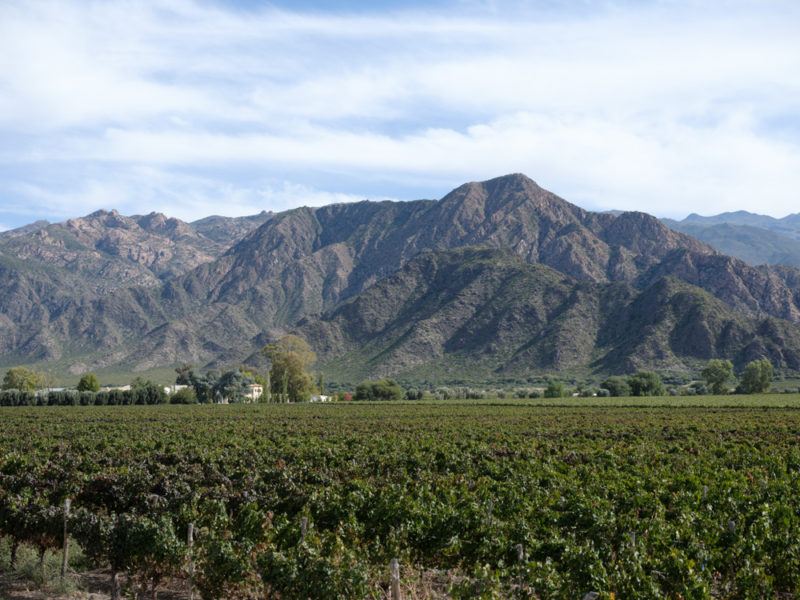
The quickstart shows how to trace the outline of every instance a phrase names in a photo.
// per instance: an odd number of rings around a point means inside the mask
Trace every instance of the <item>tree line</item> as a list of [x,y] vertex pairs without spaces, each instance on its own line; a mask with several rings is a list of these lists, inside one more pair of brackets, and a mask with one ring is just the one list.
[[[717,395],[724,395],[733,392],[739,394],[749,394],[766,393],[770,389],[774,374],[774,369],[769,359],[763,358],[748,363],[741,373],[737,382],[732,361],[724,359],[711,359],[700,373],[705,383],[696,383],[686,389],[694,393],[711,393]],[[611,376],[601,383],[598,395],[613,396],[658,396],[679,393],[676,389],[667,390],[658,374],[653,372],[641,371],[629,376]]]
[[196,372],[192,365],[182,365],[176,368],[175,384],[179,388],[168,396],[163,387],[155,383],[137,378],[131,384],[130,389],[102,389],[95,373],[83,374],[74,390],[50,390],[46,375],[25,367],[13,367],[6,372],[0,387],[0,406],[73,405],[125,405],[169,403],[178,404],[241,402],[254,399],[251,386],[260,385],[262,390],[261,402],[307,402],[313,394],[325,391],[321,374],[315,379],[309,370],[316,361],[316,355],[304,339],[291,335],[265,346],[262,352],[270,361],[270,369],[263,375],[252,368],[242,367],[225,371],[209,370],[204,373]]
[[[261,385],[263,392],[258,402],[272,403],[308,401],[314,393],[324,393],[324,383],[320,374],[315,380],[310,371],[317,358],[307,343],[297,336],[286,336],[262,349],[272,365],[264,375],[246,367],[220,372],[215,370],[199,373],[189,364],[176,368],[176,385],[185,387],[168,396],[160,385],[138,378],[132,382],[130,390],[102,390],[95,374],[89,373],[82,376],[75,390],[43,391],[45,375],[23,367],[15,367],[6,372],[0,392],[0,406],[71,405],[127,405],[168,403],[179,404],[238,402],[251,400],[251,385]],[[413,387],[405,388],[392,378],[364,381],[357,385],[354,394],[344,393],[336,394],[339,400],[379,401],[435,399],[480,399],[493,397],[554,398],[576,395],[583,396],[657,396],[680,393],[677,388],[666,388],[658,372],[640,371],[626,376],[609,376],[596,388],[578,386],[574,391],[561,381],[551,378],[544,389],[484,390],[465,387],[424,389]],[[701,372],[703,382],[695,382],[683,391],[691,394],[764,393],[769,391],[775,370],[768,359],[763,358],[748,363],[737,378],[731,360],[711,359]]]
[[[415,400],[429,399],[436,400],[458,399],[463,400],[512,397],[521,398],[560,398],[574,395],[607,397],[679,395],[680,389],[667,387],[658,373],[644,370],[632,374],[609,376],[598,387],[584,386],[571,387],[556,378],[549,378],[544,388],[484,389],[465,387],[439,387],[427,389],[412,386],[405,388],[391,378],[364,381],[356,387],[354,399],[360,401]],[[748,362],[737,379],[732,361],[723,359],[711,359],[701,371],[702,381],[693,383],[683,391],[687,394],[710,394],[723,395],[731,392],[739,394],[752,394],[769,392],[774,374],[774,368],[768,359],[764,358]]]

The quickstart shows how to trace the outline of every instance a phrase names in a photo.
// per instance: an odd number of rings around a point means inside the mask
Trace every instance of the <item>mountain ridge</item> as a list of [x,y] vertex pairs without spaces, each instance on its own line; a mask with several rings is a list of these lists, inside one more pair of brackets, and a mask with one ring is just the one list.
[[743,211],[737,211],[708,216],[702,216],[694,213],[681,220],[663,219],[664,223],[674,230],[688,234],[707,243],[722,253],[737,257],[754,266],[764,264],[800,267],[800,213],[792,214],[779,218]]
[[[752,267],[668,226],[644,212],[596,213],[583,210],[519,174],[460,185],[440,200],[357,202],[235,218],[211,217],[190,224],[156,213],[126,217],[110,210],[0,239],[0,337],[0,362],[42,364],[70,373],[101,369],[147,370],[187,362],[210,367],[260,360],[257,351],[264,343],[292,330],[304,334],[319,348],[322,368],[360,377],[389,373],[411,377],[429,372],[445,378],[466,372],[495,377],[507,374],[577,370],[587,373],[617,372],[649,366],[681,371],[696,369],[698,362],[727,352],[739,363],[758,350],[767,353],[781,369],[799,370],[800,271],[786,267]],[[641,320],[671,305],[692,307],[690,322],[684,323],[668,310],[656,323]],[[725,328],[737,334],[719,342],[714,331]],[[647,325],[635,330],[614,325],[641,321]],[[387,306],[397,306],[398,315],[386,314]],[[754,347],[743,343],[748,335],[758,342]],[[694,299],[681,305],[678,297]]]

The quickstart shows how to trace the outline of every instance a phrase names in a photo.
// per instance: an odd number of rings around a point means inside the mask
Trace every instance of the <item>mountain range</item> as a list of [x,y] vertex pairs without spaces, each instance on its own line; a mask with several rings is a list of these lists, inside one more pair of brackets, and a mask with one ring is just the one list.
[[779,219],[743,211],[735,211],[712,216],[703,216],[692,214],[680,221],[666,219],[662,221],[673,229],[690,235],[709,244],[721,253],[737,257],[752,265],[771,264],[800,267],[800,213],[787,216]]
[[157,213],[130,217],[108,210],[56,224],[42,222],[0,234],[0,366],[31,364],[65,376],[87,372],[144,372],[188,362],[202,368],[262,363],[261,346],[290,331],[306,337],[320,357],[319,366],[329,379],[356,383],[361,378],[390,375],[406,380],[473,381],[567,372],[588,376],[650,368],[679,373],[693,372],[710,357],[730,357],[738,366],[765,355],[784,371],[800,371],[800,270],[785,266],[753,266],[641,212],[603,213],[588,212],[543,189],[522,174],[462,185],[440,200],[358,202],[236,218],[210,217],[190,224]]

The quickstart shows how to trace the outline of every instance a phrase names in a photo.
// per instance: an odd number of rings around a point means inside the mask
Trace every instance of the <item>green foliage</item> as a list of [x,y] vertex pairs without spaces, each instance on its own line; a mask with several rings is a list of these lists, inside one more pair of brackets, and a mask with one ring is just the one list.
[[133,411],[99,407],[57,412],[41,408],[4,411],[0,439],[0,536],[30,548],[57,549],[61,543],[64,497],[74,501],[68,529],[92,564],[128,575],[138,595],[155,592],[167,577],[187,577],[187,524],[195,524],[194,577],[196,592],[204,598],[364,598],[384,595],[388,560],[399,557],[404,584],[414,584],[418,572],[439,574],[419,585],[441,585],[436,594],[458,598],[573,598],[594,590],[603,598],[709,598],[724,591],[724,598],[792,598],[800,587],[800,496],[796,479],[800,461],[794,433],[800,426],[797,397],[762,396],[651,400],[576,398],[566,410],[560,400],[337,406],[268,406],[215,408],[155,406]]
[[258,562],[259,573],[267,588],[283,597],[294,598],[318,598],[322,600],[337,600],[341,598],[368,598],[370,593],[369,566],[363,559],[363,553],[347,544],[340,531],[318,531],[313,529],[297,543],[296,533],[298,526],[286,520],[281,520],[273,532],[274,546],[260,556]]
[[159,404],[167,402],[167,396],[163,387],[151,381],[137,377],[131,384],[130,397],[130,403],[135,405],[154,404]]
[[[250,400],[246,396],[249,391],[249,386],[255,382],[254,375],[250,372],[242,369],[230,370],[221,374],[217,371],[211,370],[204,374],[196,374],[192,369],[180,373],[178,379],[188,381],[194,393],[195,401],[203,404],[228,402],[235,403]],[[182,399],[189,399],[183,395]]]
[[169,404],[196,404],[198,401],[194,388],[190,387],[186,387],[178,390],[169,397]]
[[657,373],[644,371],[640,371],[633,375],[629,376],[627,382],[632,396],[663,396],[666,392],[660,377]]
[[7,390],[19,390],[25,392],[32,392],[45,386],[45,378],[44,374],[38,372],[24,367],[15,367],[8,370],[3,378],[2,389]]
[[98,392],[100,389],[100,385],[99,381],[97,377],[94,373],[87,373],[82,376],[77,385],[77,390],[83,392]]
[[627,377],[617,376],[610,376],[601,385],[601,389],[604,389],[608,391],[610,396],[619,397],[629,396],[631,392]]
[[543,396],[546,398],[557,398],[566,396],[567,394],[564,383],[556,380],[549,380]]
[[205,404],[221,401],[221,394],[218,399],[216,394],[219,377],[219,373],[215,371],[208,371],[205,375],[197,374],[190,370],[186,375],[186,378],[194,389],[198,402]]
[[250,385],[255,384],[254,380],[250,375],[238,370],[231,370],[222,374],[216,383],[215,390],[215,394],[230,402],[240,402],[244,399]]
[[765,358],[752,361],[747,364],[740,378],[740,385],[738,391],[749,394],[763,393],[769,391],[773,377],[773,367],[770,361]]
[[354,399],[364,401],[402,400],[405,395],[404,389],[391,379],[382,379],[375,381],[367,381],[363,382],[357,386]]
[[711,359],[701,373],[712,393],[719,395],[727,392],[729,383],[733,378],[733,364],[730,360],[716,359]]
[[178,385],[192,385],[191,377],[193,373],[193,366],[185,363],[175,368],[176,377],[175,384]]
[[316,361],[316,356],[306,341],[297,336],[290,335],[264,347],[263,352],[271,361],[270,375],[271,395],[280,401],[287,402],[295,402],[308,401],[314,390],[314,380],[308,370]]

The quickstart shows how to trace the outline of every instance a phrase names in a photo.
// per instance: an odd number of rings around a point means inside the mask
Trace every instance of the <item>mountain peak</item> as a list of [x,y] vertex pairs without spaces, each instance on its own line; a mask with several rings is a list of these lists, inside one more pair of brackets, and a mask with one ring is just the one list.
[[539,187],[535,181],[523,173],[516,172],[492,178],[482,182],[485,186],[498,185],[502,184],[507,185],[513,183],[523,185],[532,185]]
[[99,209],[87,215],[83,218],[91,219],[102,218],[111,215],[119,215],[115,208],[110,211],[103,209]]
[[483,181],[466,183],[458,187],[442,198],[440,202],[444,205],[462,206],[473,211],[479,208],[481,213],[488,215],[507,208],[525,205],[534,205],[540,207],[547,206],[581,210],[541,187],[534,181],[522,173],[514,173]]

